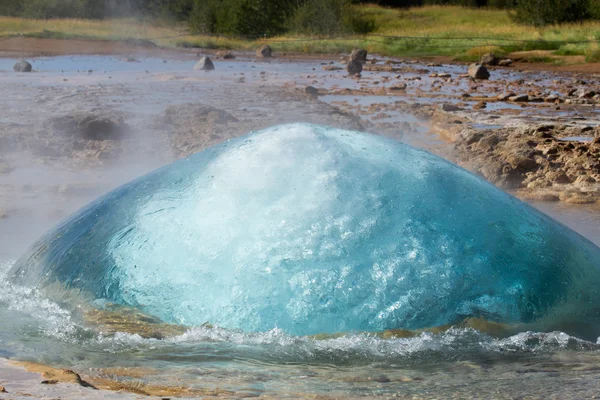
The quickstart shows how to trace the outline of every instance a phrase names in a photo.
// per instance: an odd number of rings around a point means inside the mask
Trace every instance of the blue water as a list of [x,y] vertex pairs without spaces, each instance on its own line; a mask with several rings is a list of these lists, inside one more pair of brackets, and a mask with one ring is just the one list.
[[197,326],[207,322],[224,328],[261,333],[277,329],[292,335],[354,331],[378,331],[397,328],[416,329],[457,323],[471,316],[510,325],[515,332],[528,330],[547,331],[558,330],[594,341],[600,329],[596,308],[600,278],[600,250],[581,236],[475,176],[431,154],[382,137],[311,125],[295,124],[267,129],[204,151],[123,186],[89,206],[46,235],[16,264],[11,274],[18,285],[36,288],[51,299],[62,295],[65,289],[76,289],[97,308],[109,302],[134,307],[170,323]]

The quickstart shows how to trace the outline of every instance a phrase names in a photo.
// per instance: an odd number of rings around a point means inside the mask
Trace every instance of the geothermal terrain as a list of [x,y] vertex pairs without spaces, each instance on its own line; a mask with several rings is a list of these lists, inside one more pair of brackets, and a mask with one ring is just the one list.
[[[359,76],[347,73],[348,57],[299,57],[279,53],[269,57],[240,53],[230,55],[126,46],[96,49],[77,42],[77,50],[52,48],[52,41],[38,41],[35,48],[0,52],[0,219],[0,261],[16,260],[45,231],[103,193],[168,163],[250,131],[288,122],[307,122],[381,134],[427,150],[456,163],[547,212],[597,244],[600,240],[600,76],[591,72],[541,71],[504,61],[502,66],[489,66],[490,79],[473,79],[466,65],[368,56]],[[18,387],[19,396],[52,397],[62,395],[45,386],[31,386],[34,379],[0,359],[0,385]],[[12,66],[23,57],[32,64],[33,72],[14,73]],[[201,56],[210,56],[215,68],[210,71],[193,69]],[[62,396],[77,398],[81,387],[65,386]]]

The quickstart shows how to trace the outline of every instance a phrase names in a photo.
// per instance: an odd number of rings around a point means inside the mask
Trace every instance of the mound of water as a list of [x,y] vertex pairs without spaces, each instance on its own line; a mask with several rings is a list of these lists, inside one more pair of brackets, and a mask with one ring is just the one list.
[[538,330],[558,329],[594,339],[600,325],[596,304],[600,304],[600,250],[577,234],[467,172],[435,156],[382,137],[310,125],[296,124],[267,129],[204,151],[129,183],[83,209],[34,245],[12,270],[12,279],[22,285],[37,287],[51,297],[57,287],[80,290],[97,305],[107,301],[139,308],[168,322],[192,325],[208,322],[245,331],[267,331],[276,327],[295,335],[354,330],[375,331],[396,328],[415,329],[453,323],[472,316]]

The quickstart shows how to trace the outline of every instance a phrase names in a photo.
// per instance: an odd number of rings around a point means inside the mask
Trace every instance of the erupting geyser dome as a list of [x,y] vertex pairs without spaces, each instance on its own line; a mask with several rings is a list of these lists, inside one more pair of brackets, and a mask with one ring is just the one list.
[[382,137],[305,124],[295,124],[270,128],[206,150],[125,185],[83,209],[34,245],[11,271],[15,282],[36,286],[51,296],[57,287],[80,290],[98,307],[105,301],[139,308],[168,322],[195,326],[207,322],[246,331],[265,331],[276,327],[295,335],[357,330],[374,331],[396,328],[416,329],[454,323],[470,316],[516,325],[561,330],[589,337],[597,337],[600,278],[600,250],[582,237],[473,175],[433,155]]

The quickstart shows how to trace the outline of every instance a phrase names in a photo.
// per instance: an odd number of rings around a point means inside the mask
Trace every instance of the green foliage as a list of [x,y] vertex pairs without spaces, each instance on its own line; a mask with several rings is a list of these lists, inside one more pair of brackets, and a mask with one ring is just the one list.
[[34,18],[99,18],[103,17],[103,4],[90,0],[29,0],[23,1],[22,14],[27,17]]
[[588,7],[588,12],[591,18],[596,19],[600,19],[600,0],[589,0]]
[[528,25],[539,26],[582,20],[589,16],[588,8],[591,0],[517,0],[517,5],[513,17],[516,22]]
[[284,32],[286,27],[285,22],[291,15],[294,9],[292,0],[195,0],[192,9],[190,19],[190,26],[198,32],[253,36],[274,35]]
[[365,34],[371,32],[375,29],[375,24],[373,20],[360,13],[357,8],[353,7],[350,1],[346,0],[306,0],[298,7],[290,21],[289,26],[292,31],[303,34],[312,35],[333,35],[343,33],[350,33]]
[[592,63],[596,63],[600,62],[600,50],[593,50],[595,51],[590,51],[586,56],[586,62]]
[[18,16],[22,14],[23,6],[23,1],[16,0],[12,1],[5,0],[0,2],[0,15],[13,16]]

